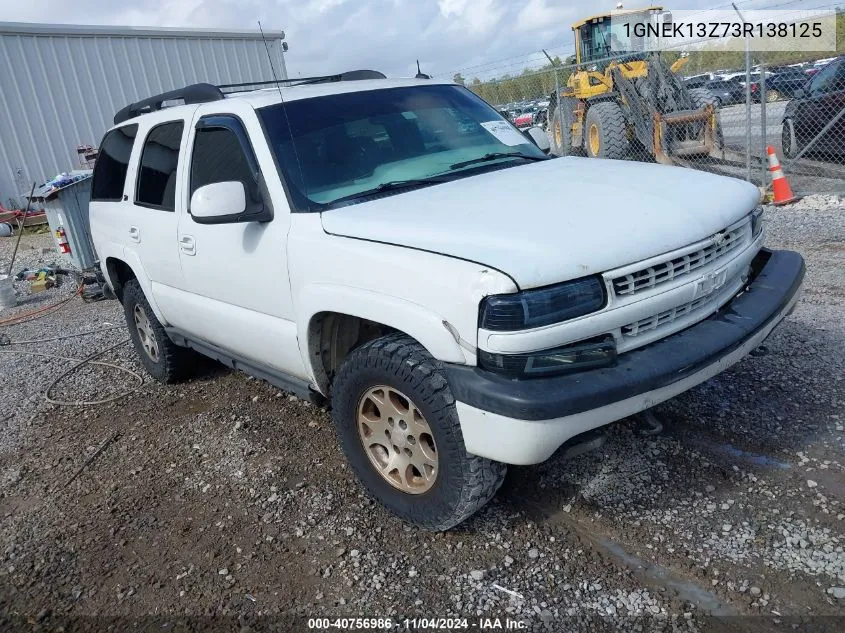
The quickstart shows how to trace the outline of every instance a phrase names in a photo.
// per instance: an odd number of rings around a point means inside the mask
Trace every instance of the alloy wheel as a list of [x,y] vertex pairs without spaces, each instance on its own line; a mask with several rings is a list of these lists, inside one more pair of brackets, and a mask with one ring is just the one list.
[[410,494],[422,494],[431,489],[437,479],[439,462],[438,453],[431,427],[415,404],[399,390],[380,384],[367,390],[359,401],[357,419],[358,436],[371,465],[391,485],[401,491]]
[[588,140],[590,148],[591,154],[594,156],[598,156],[600,149],[599,128],[598,130],[598,125],[594,124],[590,126],[588,134]]
[[157,363],[159,360],[159,348],[149,319],[141,305],[135,305],[133,312],[133,317],[141,345],[145,352],[152,361]]

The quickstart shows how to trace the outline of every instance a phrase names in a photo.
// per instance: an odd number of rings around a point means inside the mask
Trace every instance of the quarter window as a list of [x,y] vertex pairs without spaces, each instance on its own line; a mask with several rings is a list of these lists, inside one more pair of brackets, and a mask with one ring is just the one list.
[[175,211],[175,192],[180,145],[184,126],[182,121],[160,124],[151,130],[144,144],[137,181],[136,204],[169,211]]
[[138,128],[137,123],[109,131],[104,137],[100,145],[98,156],[93,172],[92,190],[91,201],[122,201],[129,160]]

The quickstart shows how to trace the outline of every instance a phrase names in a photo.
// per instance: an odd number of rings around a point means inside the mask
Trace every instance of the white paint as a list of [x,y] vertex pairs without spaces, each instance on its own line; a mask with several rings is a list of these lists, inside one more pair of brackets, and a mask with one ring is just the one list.
[[412,336],[437,358],[444,361],[475,365],[476,355],[461,347],[442,322],[447,321],[464,339],[474,345],[477,340],[478,303],[487,295],[514,292],[516,288],[512,281],[497,271],[472,263],[396,246],[338,237],[325,234],[318,214],[293,214],[288,250],[291,283],[302,357],[308,367],[311,361],[307,346],[308,325],[319,312],[336,312],[365,318],[391,326]]
[[403,245],[471,260],[497,269],[511,276],[521,288],[539,287],[610,270],[678,249],[719,232],[751,212],[759,203],[759,189],[745,182],[688,169],[640,163],[567,157],[527,164],[442,184],[322,213],[323,225],[328,233]]
[[213,183],[199,188],[192,195],[190,205],[190,212],[193,217],[208,218],[213,218],[232,214],[241,213],[246,209],[246,193],[243,184],[238,181]]

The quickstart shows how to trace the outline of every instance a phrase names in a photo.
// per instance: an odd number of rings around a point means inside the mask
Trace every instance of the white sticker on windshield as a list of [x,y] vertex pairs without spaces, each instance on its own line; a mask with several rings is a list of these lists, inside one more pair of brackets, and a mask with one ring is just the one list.
[[499,141],[504,144],[510,146],[525,144],[529,142],[522,134],[505,121],[490,121],[479,124],[495,137]]

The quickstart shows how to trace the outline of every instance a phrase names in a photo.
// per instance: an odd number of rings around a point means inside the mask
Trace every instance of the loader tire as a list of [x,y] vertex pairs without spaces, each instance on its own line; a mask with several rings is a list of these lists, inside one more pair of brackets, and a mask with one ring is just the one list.
[[601,102],[594,105],[588,110],[585,121],[584,142],[587,156],[594,158],[623,159],[628,156],[630,149],[630,144],[624,115],[619,105],[614,102]]
[[709,90],[702,88],[690,89],[690,94],[691,100],[695,109],[700,109],[707,105],[712,105],[716,113],[716,127],[714,133],[715,148],[721,150],[724,146],[724,138],[720,120],[718,113],[719,103],[719,99],[712,94]]
[[582,149],[572,147],[572,127],[575,118],[574,111],[577,105],[577,100],[572,98],[562,98],[560,102],[560,108],[557,107],[553,108],[550,131],[550,136],[552,151],[553,155],[560,156],[579,155]]

